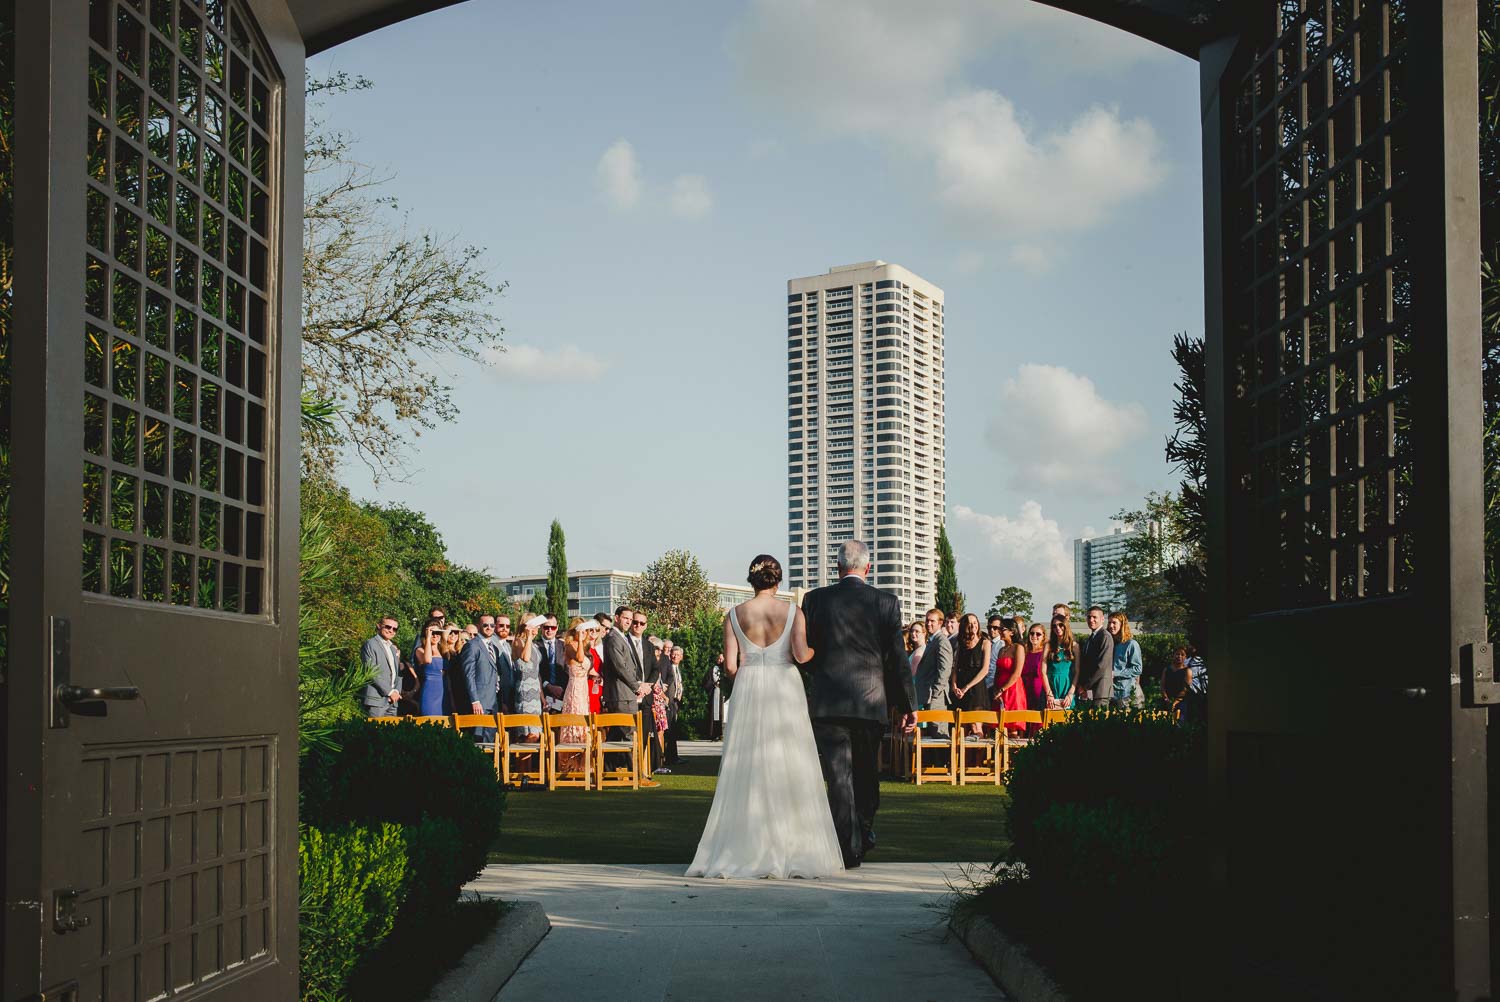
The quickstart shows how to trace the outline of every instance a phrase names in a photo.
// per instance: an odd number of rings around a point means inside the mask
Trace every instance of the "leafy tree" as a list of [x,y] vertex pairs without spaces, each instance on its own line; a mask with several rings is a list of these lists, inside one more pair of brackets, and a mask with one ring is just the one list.
[[330,128],[320,114],[323,97],[367,89],[371,81],[341,73],[309,80],[305,159],[302,384],[312,400],[330,409],[325,423],[303,423],[303,470],[331,469],[346,449],[362,459],[376,479],[405,473],[404,439],[453,419],[458,410],[451,397],[452,378],[438,364],[451,356],[479,363],[502,348],[503,331],[490,305],[505,291],[505,282],[492,282],[481,261],[484,250],[427,232],[412,232],[404,219],[393,219],[397,203],[378,191],[387,180],[353,158],[350,136]]
[[1180,549],[1171,563],[1161,571],[1163,579],[1176,595],[1182,614],[1178,626],[1187,633],[1191,642],[1201,650],[1206,645],[1208,580],[1206,546],[1207,453],[1206,446],[1206,370],[1203,338],[1193,338],[1183,332],[1174,336],[1171,354],[1179,369],[1173,413],[1175,428],[1165,447],[1166,458],[1182,476],[1177,512]]
[[693,621],[703,611],[717,612],[717,592],[705,575],[697,558],[686,550],[671,550],[647,566],[628,591],[627,602],[631,607],[646,612],[653,625],[660,623],[659,629],[674,630]]
[[1034,606],[1034,598],[1029,590],[1015,586],[1008,586],[1001,589],[992,602],[986,614],[986,620],[996,615],[1006,617],[1019,613],[1025,616],[1029,622],[1035,619]]
[[938,567],[936,575],[934,605],[946,612],[954,611],[957,605],[958,587],[955,557],[944,526],[940,525],[940,532],[937,544]]
[[1193,558],[1201,544],[1192,537],[1192,522],[1185,516],[1181,497],[1171,492],[1150,492],[1140,509],[1119,511],[1114,519],[1141,529],[1124,542],[1122,557],[1105,563],[1105,572],[1120,582],[1126,610],[1132,619],[1148,622],[1155,631],[1170,630],[1181,631],[1189,619],[1190,610],[1180,589],[1176,569]]
[[561,625],[565,628],[568,620],[568,576],[564,533],[559,521],[554,519],[551,524],[547,551],[548,567],[548,575],[545,592],[546,612],[556,617]]

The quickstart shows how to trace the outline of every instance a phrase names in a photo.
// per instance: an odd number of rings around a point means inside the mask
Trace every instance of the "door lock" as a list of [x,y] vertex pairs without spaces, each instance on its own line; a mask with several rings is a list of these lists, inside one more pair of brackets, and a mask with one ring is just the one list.
[[90,924],[90,916],[77,914],[76,908],[80,895],[84,893],[84,889],[63,888],[53,892],[53,909],[54,913],[53,924],[54,931],[60,934],[79,931]]

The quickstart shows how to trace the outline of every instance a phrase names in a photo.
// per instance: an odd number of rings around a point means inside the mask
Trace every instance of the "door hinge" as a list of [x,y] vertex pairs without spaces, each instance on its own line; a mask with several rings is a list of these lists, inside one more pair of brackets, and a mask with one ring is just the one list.
[[1500,682],[1496,681],[1494,668],[1493,647],[1488,642],[1461,644],[1460,651],[1460,666],[1463,702],[1470,707],[1484,707],[1500,705]]
[[53,892],[53,927],[55,932],[62,934],[79,931],[90,924],[90,916],[79,915],[76,910],[79,896],[84,893],[84,889],[64,888]]

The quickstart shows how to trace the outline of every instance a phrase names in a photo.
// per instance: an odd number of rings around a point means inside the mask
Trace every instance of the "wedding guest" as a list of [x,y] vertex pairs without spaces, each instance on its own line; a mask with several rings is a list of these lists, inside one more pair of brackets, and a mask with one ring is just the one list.
[[425,646],[425,631],[435,619],[440,630],[446,628],[446,612],[441,606],[433,606],[430,610],[428,620],[418,632],[413,644],[411,660],[412,664],[420,671],[424,664],[418,661],[417,652]]
[[709,670],[705,672],[701,684],[707,696],[706,717],[706,728],[709,740],[721,740],[723,732],[725,697],[723,693],[724,655],[720,653]]
[[[560,701],[562,714],[587,714],[590,699],[588,674],[591,668],[588,655],[598,629],[598,623],[575,617],[570,622],[567,635],[562,646],[562,659],[567,679]],[[583,744],[587,738],[587,727],[582,725],[564,727],[559,732],[558,740],[563,743]],[[571,753],[566,762],[559,761],[559,768],[575,770],[582,766],[579,753]]]
[[948,611],[944,618],[943,629],[951,645],[956,655],[959,641],[959,615],[954,611]]
[[1056,603],[1052,608],[1051,613],[1053,618],[1061,616],[1071,624],[1072,614],[1072,607],[1067,603]]
[[561,709],[565,689],[569,681],[569,670],[560,655],[562,643],[558,635],[559,624],[556,615],[547,613],[540,629],[540,635],[535,644],[537,648],[535,662],[538,666],[539,678],[545,709],[551,712],[570,712]]
[[[979,616],[968,612],[962,617],[959,633],[959,643],[952,671],[952,693],[957,710],[988,710],[991,704],[990,692],[985,682],[990,652],[990,641],[981,633]],[[982,734],[982,724],[972,724],[969,728],[974,735]]]
[[399,622],[391,615],[379,620],[377,634],[367,639],[361,647],[361,662],[370,679],[363,689],[362,699],[365,712],[368,717],[396,716],[401,691],[399,657],[394,641]]
[[[917,696],[919,709],[939,711],[947,709],[953,667],[954,649],[952,640],[945,628],[945,617],[942,609],[932,608],[926,615],[926,625],[929,637],[921,662],[913,680]],[[946,737],[948,733],[947,724],[929,723],[923,726],[932,734],[939,737]]]
[[[999,636],[1003,652],[997,660],[997,679],[998,687],[993,699],[994,709],[998,712],[1027,709],[1027,700],[1022,678],[1026,654],[1025,648],[1019,641],[1015,618],[1004,618]],[[1025,724],[1007,724],[1007,729],[1013,732],[1024,732]]]
[[990,643],[990,656],[986,674],[986,685],[993,695],[996,688],[996,679],[998,671],[998,661],[1004,650],[1004,646],[1000,641],[1003,623],[1003,617],[999,615],[991,615],[988,620],[986,628],[986,635]]
[[684,693],[683,684],[683,663],[686,651],[679,645],[674,645],[671,650],[671,684],[669,692],[670,701],[669,712],[669,728],[667,732],[666,744],[667,766],[675,766],[680,760],[679,756],[677,731],[681,705]]
[[444,620],[435,616],[428,619],[419,634],[419,644],[415,650],[413,659],[416,667],[420,672],[419,703],[420,714],[426,716],[439,716],[444,714],[445,692],[444,677],[445,659],[442,651],[444,632]]
[[603,679],[602,667],[603,663],[603,637],[611,627],[613,620],[607,613],[599,613],[594,617],[595,627],[593,634],[594,638],[588,650],[588,655],[591,665],[589,676],[590,713],[602,713]]
[[[511,640],[509,647],[515,712],[521,714],[539,714],[543,712],[540,682],[536,661],[537,655],[534,642],[545,617],[534,616],[524,622],[520,630]],[[541,738],[541,729],[535,726],[520,726],[511,729],[512,739],[528,742],[539,742]]]
[[1108,704],[1112,691],[1113,651],[1113,638],[1106,629],[1106,614],[1102,607],[1095,605],[1088,610],[1087,621],[1091,634],[1081,647],[1076,686],[1076,700],[1079,704],[1088,705],[1092,703]]
[[454,708],[466,705],[463,696],[462,674],[457,668],[458,655],[467,639],[463,629],[455,624],[448,623],[445,628],[441,651],[444,662],[444,692],[443,713],[447,715],[458,711]]
[[465,642],[475,638],[479,633],[479,628],[475,623],[470,623],[463,628]]
[[1027,616],[1018,613],[1013,616],[1016,622],[1016,638],[1018,643],[1024,644],[1029,634]]
[[[1023,668],[1021,685],[1025,693],[1028,710],[1045,710],[1047,705],[1047,685],[1044,661],[1047,647],[1047,631],[1041,623],[1031,625],[1027,634],[1028,640]],[[1039,728],[1035,725],[1028,725],[1028,733],[1035,733]]]
[[914,621],[906,628],[906,650],[908,655],[910,669],[914,679],[918,670],[925,648],[927,637],[925,625],[922,621]]
[[1188,665],[1187,649],[1183,646],[1179,646],[1174,649],[1170,664],[1163,669],[1159,680],[1163,699],[1173,720],[1180,721],[1182,716],[1182,703],[1190,688],[1191,680],[1191,671]]
[[[646,619],[643,614],[638,620],[630,606],[622,605],[616,609],[612,630],[605,636],[603,672],[605,685],[604,700],[606,712],[636,715],[640,709],[640,701],[651,693],[651,683],[643,677],[648,661],[642,638]],[[610,727],[609,741],[638,741],[635,726]],[[640,784],[649,788],[659,785],[654,781],[644,778]],[[606,765],[612,759],[617,761],[624,755],[611,753],[606,759]]]
[[[468,712],[474,714],[492,714],[496,712],[500,685],[499,667],[492,641],[495,629],[495,616],[485,614],[478,617],[478,635],[468,641],[460,651],[457,668],[463,682],[463,698],[467,700]],[[482,727],[474,729],[474,739],[482,745],[494,742],[494,728]]]
[[1107,630],[1113,641],[1112,664],[1112,685],[1111,704],[1118,707],[1141,707],[1144,703],[1144,696],[1139,683],[1143,668],[1143,660],[1139,643],[1133,639],[1127,614],[1121,609],[1109,614]]
[[1047,690],[1047,709],[1072,709],[1076,679],[1076,664],[1078,660],[1078,646],[1071,630],[1066,614],[1056,614],[1051,621],[1052,630],[1048,642],[1044,679]]

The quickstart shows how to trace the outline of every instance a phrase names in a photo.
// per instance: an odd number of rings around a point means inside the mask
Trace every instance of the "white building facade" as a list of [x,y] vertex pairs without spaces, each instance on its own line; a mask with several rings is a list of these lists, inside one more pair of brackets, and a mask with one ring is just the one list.
[[1095,604],[1110,611],[1124,606],[1124,597],[1118,576],[1110,572],[1109,564],[1125,557],[1127,543],[1135,537],[1152,531],[1150,524],[1140,527],[1115,528],[1108,535],[1074,539],[1074,595],[1085,610]]
[[787,584],[795,592],[835,581],[837,544],[854,537],[869,543],[873,555],[872,583],[899,596],[905,619],[912,619],[932,603],[935,587],[937,539],[945,505],[944,290],[904,268],[880,260],[831,268],[827,274],[790,279],[787,292],[788,424],[788,529]]
[[[612,616],[616,608],[626,603],[626,596],[640,573],[615,569],[601,569],[569,573],[568,615],[590,618],[602,612]],[[491,584],[518,606],[525,606],[535,594],[546,590],[546,574],[498,578]],[[748,584],[730,584],[710,582],[716,593],[719,610],[724,611],[753,597],[754,593]],[[778,596],[788,600],[792,597],[790,592],[781,592]]]

